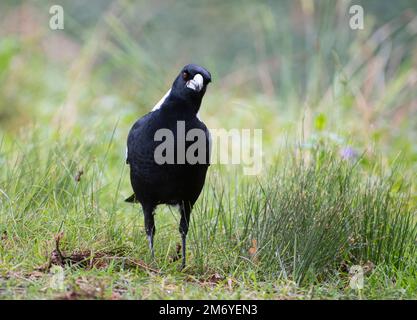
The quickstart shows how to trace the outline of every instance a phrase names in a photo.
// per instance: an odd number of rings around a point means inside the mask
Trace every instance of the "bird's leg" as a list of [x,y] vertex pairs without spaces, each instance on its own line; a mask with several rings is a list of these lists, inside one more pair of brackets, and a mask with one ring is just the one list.
[[153,235],[147,235],[149,246],[149,250],[150,248],[152,258],[155,259],[155,256],[153,246]]
[[186,237],[188,232],[190,215],[192,208],[191,204],[185,201],[181,204],[180,208],[181,212],[181,218],[180,222],[179,231],[181,233],[182,241],[182,262],[181,269],[185,268],[186,262]]
[[186,264],[186,233],[182,233],[181,235],[182,239],[182,258],[181,269],[184,269]]
[[156,229],[155,227],[154,218],[154,211],[155,207],[153,206],[143,206],[144,219],[145,227],[146,232],[152,257],[153,258],[155,258],[153,246],[153,241]]

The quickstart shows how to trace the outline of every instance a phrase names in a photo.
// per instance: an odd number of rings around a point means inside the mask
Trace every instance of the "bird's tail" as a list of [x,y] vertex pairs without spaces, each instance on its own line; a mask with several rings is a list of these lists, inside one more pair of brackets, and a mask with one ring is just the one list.
[[125,202],[132,203],[138,203],[138,199],[137,201],[135,194],[132,194],[131,196],[126,199],[125,198]]

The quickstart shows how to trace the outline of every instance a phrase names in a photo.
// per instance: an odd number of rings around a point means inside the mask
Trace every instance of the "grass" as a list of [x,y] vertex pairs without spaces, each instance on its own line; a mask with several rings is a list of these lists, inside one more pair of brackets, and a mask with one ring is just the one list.
[[[353,31],[347,27],[349,1],[214,2],[197,4],[186,1],[151,5],[141,1],[93,1],[81,10],[73,1],[56,1],[65,7],[65,31],[47,30],[49,1],[38,1],[36,5],[1,3],[0,17],[5,21],[0,44],[0,299],[88,298],[105,299],[189,298],[194,299],[415,299],[417,295],[416,230],[417,197],[416,63],[417,34],[414,1],[361,1],[365,11],[365,30]],[[168,207],[157,208],[156,261],[150,260],[140,207],[122,202],[131,192],[124,155],[126,137],[131,124],[151,107],[166,91],[180,67],[189,62],[201,63],[211,71],[213,78],[200,112],[209,128],[262,128],[264,160],[260,176],[244,176],[241,166],[210,166],[207,182],[192,214],[186,270],[180,272],[175,249],[180,240],[177,211]],[[366,275],[363,290],[351,289],[349,267],[361,265]],[[21,18],[27,27],[13,30]],[[55,239],[60,235],[60,258]],[[54,265],[44,268],[51,259]]]
[[[129,189],[126,171],[115,146],[116,128],[108,141],[85,139],[89,134],[83,131],[76,141],[73,134],[63,135],[34,128],[34,134],[20,140],[3,138],[1,153],[5,169],[1,176],[1,224],[0,269],[3,298],[169,298],[306,298],[411,297],[415,294],[415,275],[416,207],[410,203],[410,187],[395,170],[386,176],[376,168],[371,176],[364,169],[360,159],[349,161],[341,159],[332,149],[300,150],[299,155],[289,156],[291,150],[282,151],[283,156],[260,177],[244,177],[237,167],[226,172],[221,166],[212,166],[205,189],[193,213],[189,241],[189,265],[184,272],[178,271],[179,264],[173,260],[179,240],[177,211],[161,207],[157,212],[156,261],[150,260],[140,208],[122,202]],[[66,256],[79,252],[88,252],[84,259],[90,260],[96,254],[107,253],[106,263],[54,267],[43,272],[36,270],[48,261],[55,246],[55,236],[63,231],[60,248]],[[366,278],[366,288],[360,293],[349,288],[349,267],[353,265],[361,265],[369,269]],[[131,259],[138,259],[157,272],[126,263]],[[61,286],[54,284],[61,275],[64,279]],[[92,159],[91,154],[101,155]]]

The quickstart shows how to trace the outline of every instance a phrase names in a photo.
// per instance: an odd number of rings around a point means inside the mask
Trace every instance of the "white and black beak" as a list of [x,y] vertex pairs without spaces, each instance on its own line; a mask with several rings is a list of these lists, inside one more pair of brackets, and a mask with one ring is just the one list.
[[201,91],[204,85],[204,79],[202,75],[198,73],[194,76],[194,78],[186,82],[186,87],[194,91],[199,92]]

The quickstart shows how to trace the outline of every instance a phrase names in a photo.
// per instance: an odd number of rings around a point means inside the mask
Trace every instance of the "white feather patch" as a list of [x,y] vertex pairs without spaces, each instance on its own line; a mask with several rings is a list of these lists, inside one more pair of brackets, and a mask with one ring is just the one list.
[[161,105],[165,102],[166,99],[169,95],[171,91],[171,89],[168,90],[168,91],[161,99],[153,108],[152,111],[154,111],[160,109]]

